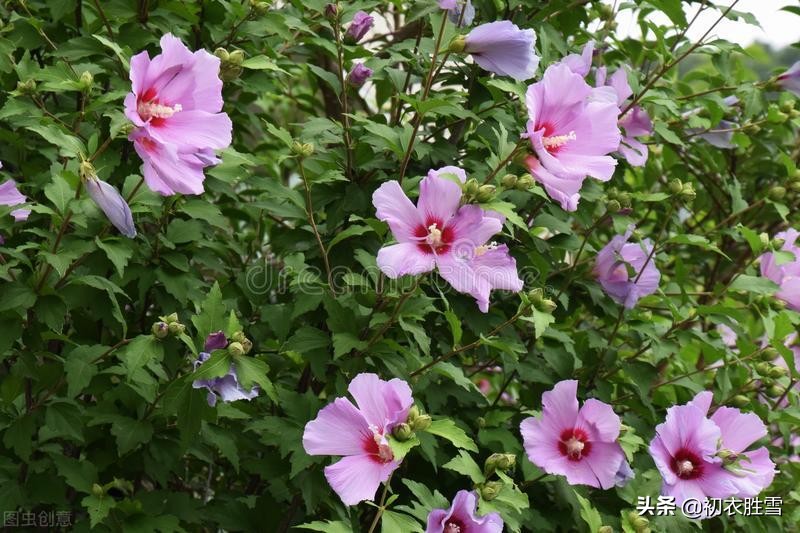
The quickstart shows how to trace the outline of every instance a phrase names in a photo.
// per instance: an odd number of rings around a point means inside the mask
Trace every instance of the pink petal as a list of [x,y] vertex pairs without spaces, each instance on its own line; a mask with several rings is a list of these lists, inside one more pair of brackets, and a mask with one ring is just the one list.
[[721,429],[723,447],[737,453],[744,451],[747,447],[767,434],[767,430],[765,425],[757,415],[753,413],[743,413],[738,409],[727,407],[719,407],[710,419]]
[[596,484],[589,484],[592,486],[599,486],[600,488],[607,489],[614,487],[616,483],[616,477],[621,462],[625,460],[624,452],[619,444],[615,442],[591,442],[591,452],[578,462],[583,463],[587,463],[596,480]]
[[736,496],[740,498],[750,498],[754,497],[771,484],[776,473],[775,464],[769,457],[769,453],[766,447],[762,447],[753,451],[745,453],[740,459],[741,470],[738,474],[746,473],[746,475],[733,474],[729,482],[736,487],[737,492]]
[[522,421],[520,429],[526,454],[531,462],[549,473],[553,467],[554,463],[559,462],[564,458],[558,447],[559,435],[550,425],[545,424],[543,420],[532,417],[529,417]]
[[578,382],[575,380],[565,380],[557,383],[551,391],[544,392],[542,396],[543,412],[543,419],[552,420],[552,426],[560,429],[559,434],[554,437],[558,438],[561,431],[575,427],[578,417],[579,410],[577,396],[577,388]]
[[624,137],[621,142],[618,149],[620,152],[630,165],[635,166],[644,166],[648,157],[648,147],[644,144],[632,137]]
[[610,405],[595,399],[587,399],[579,411],[576,426],[582,428],[588,427],[594,440],[602,441],[610,443],[615,442],[619,436],[621,424],[619,416],[615,413]]
[[364,453],[364,440],[372,438],[372,432],[367,421],[362,413],[348,400],[344,398],[336,398],[333,402],[324,407],[318,414],[316,418],[306,424],[303,436],[303,447],[308,455],[331,455],[344,456],[359,455]]
[[400,185],[397,181],[390,181],[382,184],[373,194],[372,200],[375,208],[377,218],[388,223],[395,238],[401,242],[414,241],[414,232],[417,227],[422,226],[424,222],[417,209],[408,198]]
[[210,113],[198,110],[183,110],[166,119],[158,127],[150,126],[149,131],[155,140],[166,143],[172,142],[180,145],[200,148],[223,149],[231,145],[232,125],[230,118],[225,113]]
[[349,506],[357,504],[365,500],[374,500],[377,491],[381,483],[386,481],[391,473],[399,466],[399,462],[393,461],[384,464],[377,462],[365,455],[355,455],[342,458],[336,463],[325,468],[324,473],[329,484],[338,495],[344,504]]
[[420,182],[420,194],[417,207],[426,227],[434,222],[445,226],[450,218],[454,216],[458,209],[462,194],[461,187],[452,181],[442,178],[427,176]]
[[431,253],[423,252],[416,243],[402,242],[394,245],[385,246],[379,250],[377,257],[377,264],[381,271],[392,280],[404,275],[416,275],[432,271],[435,267],[435,256]]
[[438,177],[442,177],[447,174],[454,175],[459,179],[461,183],[465,183],[467,180],[467,176],[466,171],[459,167],[453,166],[446,166],[435,170],[431,170],[428,172],[428,176]]
[[353,378],[347,389],[355,399],[361,413],[370,425],[389,431],[398,423],[405,422],[408,416],[408,411],[413,403],[410,386],[404,381],[396,378],[388,381],[381,380],[376,374],[368,373],[362,373]]

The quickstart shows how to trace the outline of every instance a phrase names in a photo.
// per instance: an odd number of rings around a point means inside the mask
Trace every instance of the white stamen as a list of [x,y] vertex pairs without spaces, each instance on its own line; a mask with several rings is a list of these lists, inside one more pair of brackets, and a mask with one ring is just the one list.
[[493,241],[488,244],[481,245],[475,248],[474,253],[476,257],[479,257],[490,251],[495,250],[498,246],[497,242]]
[[448,522],[445,527],[443,533],[460,533],[462,529],[458,525],[451,522]]
[[565,442],[567,450],[567,454],[572,457],[580,458],[582,452],[585,447],[585,443],[574,437],[572,437]]
[[435,223],[429,226],[428,229],[429,232],[426,238],[426,243],[433,247],[439,247],[442,243],[442,231],[437,228],[437,224]]
[[137,107],[137,111],[141,118],[145,120],[153,118],[168,118],[178,112],[182,111],[182,104],[176,104],[173,106],[168,106],[152,102],[140,102]]
[[544,148],[554,148],[559,147],[565,144],[570,141],[578,139],[574,131],[571,131],[569,134],[556,136],[547,137],[543,137],[542,141]]
[[376,428],[373,428],[373,437],[378,447],[378,455],[381,461],[386,462],[392,461],[394,457],[390,446],[389,446],[388,442],[382,434],[378,432]]
[[691,473],[694,469],[693,463],[688,460],[678,461],[677,465],[678,475],[687,475]]

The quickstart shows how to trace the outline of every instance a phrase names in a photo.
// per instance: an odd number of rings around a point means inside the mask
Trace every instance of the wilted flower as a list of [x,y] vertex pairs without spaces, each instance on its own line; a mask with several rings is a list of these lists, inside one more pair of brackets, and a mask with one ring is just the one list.
[[576,397],[578,381],[566,380],[556,384],[553,389],[542,395],[543,410],[540,418],[528,418],[522,421],[521,428],[524,446],[529,459],[547,473],[565,476],[569,484],[583,484],[598,488],[608,489],[629,477],[628,470],[621,465],[626,462],[625,454],[617,441],[621,427],[620,417],[614,413],[611,406],[595,399],[587,399],[580,408]]
[[628,243],[634,229],[631,225],[624,235],[617,235],[598,253],[593,271],[596,278],[608,295],[617,302],[630,309],[634,307],[639,299],[655,292],[658,288],[660,277],[660,273],[651,254],[653,250],[653,242],[646,238],[640,243]]
[[510,21],[498,21],[476,26],[465,38],[464,52],[471,54],[475,62],[483,69],[500,75],[507,75],[519,81],[527,80],[534,75],[539,63],[539,58],[536,54],[534,48],[536,37],[534,30],[530,29],[522,30]]
[[569,211],[575,211],[580,197],[579,191],[587,175],[603,181],[611,180],[616,164],[615,159],[606,154],[616,151],[620,145],[621,135],[616,122],[620,111],[616,103],[609,101],[608,92],[602,88],[591,88],[580,75],[573,72],[568,65],[560,63],[551,66],[546,70],[543,79],[529,87],[526,96],[526,103],[529,115],[526,137],[530,140],[535,155],[526,157],[526,163],[531,173],[544,187],[550,197],[559,202],[562,208]]
[[413,401],[410,388],[406,382],[399,379],[384,381],[374,374],[362,372],[351,381],[348,390],[355,400],[357,405],[345,398],[337,398],[319,412],[317,417],[306,424],[303,437],[304,450],[310,455],[328,455],[343,456],[340,460],[324,469],[325,476],[330,485],[346,505],[355,505],[364,500],[373,500],[380,483],[384,482],[399,465],[388,442],[388,437],[396,426],[406,421]]
[[378,252],[377,265],[391,279],[406,275],[416,275],[438,269],[440,275],[458,291],[472,295],[483,313],[488,311],[489,295],[492,289],[521,290],[523,285],[517,274],[515,259],[509,255],[507,246],[488,241],[491,236],[501,231],[504,219],[500,214],[485,211],[476,205],[460,205],[463,190],[457,183],[442,176],[451,175],[463,182],[467,179],[464,171],[456,167],[446,167],[430,172],[420,183],[420,193],[417,207],[412,204],[397,181],[383,183],[373,194],[373,204],[376,208],[378,218],[388,223],[398,244],[385,246]]
[[347,82],[354,87],[361,87],[366,81],[373,74],[373,70],[361,63],[355,63],[347,76]]
[[226,113],[221,112],[223,102],[221,93],[222,83],[219,77],[220,59],[204,50],[192,52],[176,37],[166,33],[161,40],[162,53],[151,59],[145,51],[131,58],[131,72],[132,91],[125,99],[125,114],[136,127],[129,137],[144,163],[144,177],[148,187],[162,195],[203,193],[203,168],[218,163],[214,150],[227,148],[231,142],[232,123]]
[[[216,404],[218,395],[224,403],[240,400],[250,400],[257,397],[260,391],[259,387],[255,385],[249,390],[245,389],[239,382],[234,362],[232,363],[227,374],[221,377],[207,379],[195,380],[192,385],[194,389],[204,388],[208,389],[207,402],[212,407]],[[198,358],[194,363],[194,370],[196,370],[211,357],[211,351],[223,349],[227,346],[227,340],[223,332],[217,332],[209,335],[206,339],[203,352],[200,353]]]
[[374,23],[374,18],[365,12],[363,11],[358,11],[354,16],[346,32],[345,37],[346,40],[351,43],[356,43],[361,40],[364,36],[372,27]]
[[800,248],[795,244],[800,233],[792,228],[775,234],[776,238],[785,240],[780,250],[791,253],[794,257],[785,262],[778,264],[772,252],[764,253],[761,257],[760,271],[761,275],[773,281],[780,287],[775,296],[786,303],[790,309],[800,311]]
[[476,515],[478,497],[474,491],[461,490],[456,495],[449,509],[434,509],[428,514],[426,533],[502,533],[504,524],[498,513],[491,513],[481,516]]
[[771,483],[775,473],[774,465],[765,446],[749,452],[744,452],[752,443],[766,435],[766,428],[761,420],[753,413],[746,414],[735,408],[721,407],[708,419],[707,415],[713,396],[711,392],[700,392],[689,404],[668,408],[665,422],[656,427],[656,437],[650,442],[650,452],[663,478],[662,495],[674,496],[679,507],[686,499],[694,498],[702,502],[707,498],[754,497]]
[[85,184],[86,188],[91,198],[104,213],[111,223],[125,236],[129,238],[134,238],[137,234],[132,215],[129,205],[116,189],[111,185],[101,180],[95,176],[86,177]]
[[800,97],[800,60],[794,64],[782,74],[777,77],[777,82],[782,88],[791,92]]

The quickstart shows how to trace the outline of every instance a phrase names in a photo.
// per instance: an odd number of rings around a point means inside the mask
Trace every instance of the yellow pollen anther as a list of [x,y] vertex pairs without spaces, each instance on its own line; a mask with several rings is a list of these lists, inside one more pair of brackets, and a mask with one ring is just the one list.
[[571,131],[569,134],[549,137],[543,137],[542,142],[545,148],[554,148],[559,147],[565,144],[570,141],[578,139],[574,131]]
[[493,242],[476,247],[474,252],[475,256],[479,257],[490,251],[496,249],[498,245],[494,240]]

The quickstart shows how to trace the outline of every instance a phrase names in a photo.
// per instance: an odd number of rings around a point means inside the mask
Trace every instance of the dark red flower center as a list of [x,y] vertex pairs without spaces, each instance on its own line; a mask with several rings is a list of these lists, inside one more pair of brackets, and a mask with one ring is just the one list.
[[451,227],[445,227],[441,220],[429,216],[424,225],[417,226],[414,231],[414,236],[419,239],[417,246],[423,253],[430,253],[443,254],[447,252],[454,240],[454,234]]
[[445,524],[443,529],[443,533],[465,533],[468,531],[465,525],[459,520],[455,518],[450,518]]
[[701,476],[704,468],[704,464],[700,457],[693,452],[685,448],[680,448],[675,454],[672,459],[670,466],[676,476],[682,479],[695,479]]
[[365,434],[363,441],[363,448],[366,454],[374,461],[380,464],[388,463],[394,459],[393,453],[388,443],[385,439],[382,434],[375,430],[370,434]]
[[573,461],[579,461],[590,454],[592,446],[587,434],[582,428],[571,428],[563,431],[560,436],[558,446],[562,455]]

